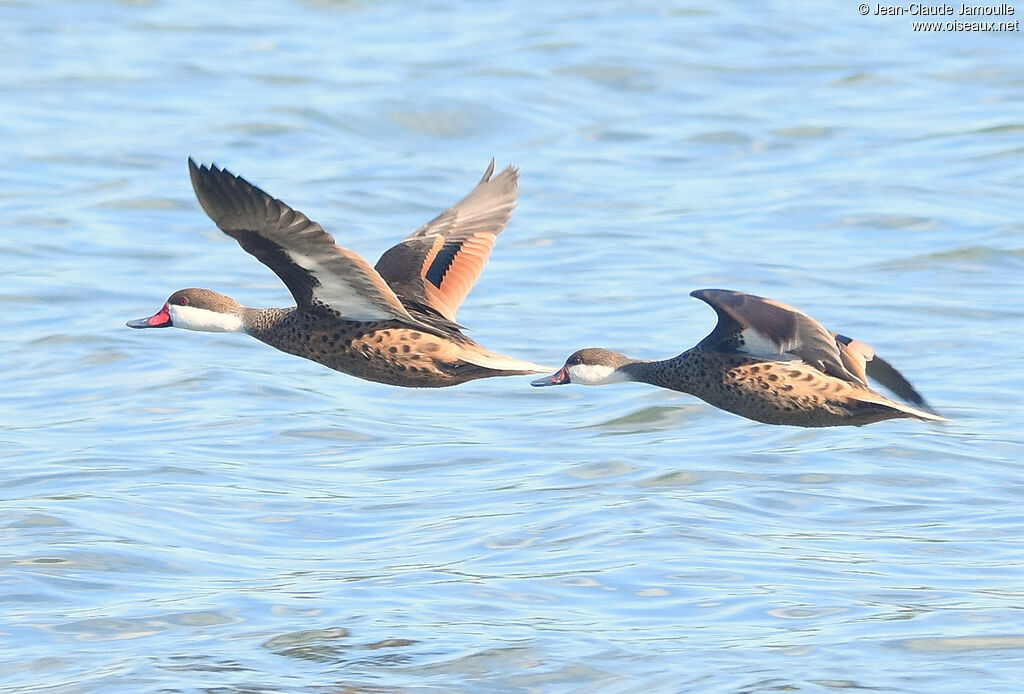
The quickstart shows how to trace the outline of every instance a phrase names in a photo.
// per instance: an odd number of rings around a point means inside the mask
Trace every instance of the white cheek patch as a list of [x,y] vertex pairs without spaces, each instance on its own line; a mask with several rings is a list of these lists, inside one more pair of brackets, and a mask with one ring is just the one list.
[[238,315],[221,313],[191,306],[183,306],[171,304],[168,308],[171,322],[174,327],[197,331],[212,332],[239,332],[243,331],[242,319]]
[[614,370],[611,366],[590,364],[579,364],[568,367],[568,371],[571,383],[585,385],[601,385],[613,383],[626,382],[630,380],[624,372]]

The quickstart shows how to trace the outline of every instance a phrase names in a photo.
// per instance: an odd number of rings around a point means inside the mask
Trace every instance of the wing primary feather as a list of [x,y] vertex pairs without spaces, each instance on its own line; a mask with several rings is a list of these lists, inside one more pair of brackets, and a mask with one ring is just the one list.
[[706,302],[716,311],[719,320],[715,328],[701,343],[705,348],[723,351],[746,351],[768,358],[798,358],[823,372],[849,381],[863,382],[844,366],[836,340],[823,326],[806,314],[790,306],[774,300],[730,290],[706,289],[693,291],[691,295]]
[[411,315],[381,276],[358,254],[336,245],[333,237],[318,224],[244,179],[216,166],[199,166],[189,157],[190,174],[197,197],[202,207],[222,231],[236,239],[241,247],[269,267],[285,283],[301,310],[314,311],[329,309],[350,320],[401,320],[428,330],[434,329]]
[[467,196],[384,253],[374,267],[406,305],[418,304],[429,306],[454,323],[456,312],[476,282],[489,257],[497,236],[505,228],[516,202],[518,177],[518,169],[510,166],[494,177],[494,163],[492,159],[479,183]]

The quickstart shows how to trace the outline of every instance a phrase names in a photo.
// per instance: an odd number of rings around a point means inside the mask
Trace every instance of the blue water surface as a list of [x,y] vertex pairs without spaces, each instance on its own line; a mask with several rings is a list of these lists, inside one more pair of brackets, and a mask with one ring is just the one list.
[[[1020,346],[1024,315],[1024,61],[1020,32],[914,32],[912,17],[861,16],[855,3],[429,2],[283,1],[208,3],[192,0],[25,2],[0,2],[0,230],[3,393],[0,398],[0,687],[3,692],[931,692],[1020,692],[1024,675],[1024,446]],[[947,426],[895,420],[860,429],[804,430],[751,423],[677,393],[636,385],[531,389],[526,378],[491,379],[435,391],[404,390],[361,381],[275,351],[245,336],[126,329],[124,321],[154,313],[175,288],[204,285],[258,307],[291,302],[277,278],[213,226],[192,196],[185,157],[227,166],[321,222],[344,245],[371,259],[470,190],[491,158],[522,167],[519,208],[459,318],[486,347],[556,367],[574,349],[598,344],[647,359],[675,355],[711,329],[715,315],[688,292],[719,286],[776,297],[875,347],[952,420]]]

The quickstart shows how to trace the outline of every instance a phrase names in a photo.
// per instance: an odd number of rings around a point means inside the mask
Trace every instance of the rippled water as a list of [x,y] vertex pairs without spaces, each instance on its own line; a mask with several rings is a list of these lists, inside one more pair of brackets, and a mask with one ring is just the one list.
[[[821,691],[1018,692],[1024,679],[1024,484],[1020,342],[1024,304],[1024,59],[1018,34],[914,34],[907,18],[861,17],[852,3],[436,3],[264,2],[243,6],[180,2],[0,3],[0,143],[6,164],[0,172],[4,392],[0,428],[0,660],[4,692],[370,692],[374,691],[697,692]],[[427,393],[360,382],[238,336],[126,329],[123,321],[152,313],[175,288],[207,285],[254,305],[285,305],[289,298],[274,276],[213,227],[193,198],[184,161],[188,155],[230,167],[322,222],[341,242],[371,258],[468,191],[492,156],[522,166],[520,208],[459,317],[487,347],[555,366],[574,348],[599,344],[642,357],[672,356],[707,333],[714,315],[687,292],[715,285],[777,297],[868,343],[901,368],[952,423],[887,422],[863,429],[803,430],[756,425],[675,393],[643,387],[529,389],[526,378],[494,379]]]

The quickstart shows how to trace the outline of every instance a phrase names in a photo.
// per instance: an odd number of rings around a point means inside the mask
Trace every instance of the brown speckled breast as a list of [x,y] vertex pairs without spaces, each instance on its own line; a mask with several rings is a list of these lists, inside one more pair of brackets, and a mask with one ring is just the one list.
[[716,407],[759,422],[807,427],[822,427],[846,425],[862,425],[906,415],[900,411],[885,405],[884,398],[861,386],[825,374],[801,362],[766,361],[745,354],[708,351],[697,347],[670,360],[646,363],[643,372],[645,382],[691,394]]
[[530,373],[522,371],[501,371],[475,365],[462,360],[459,356],[462,349],[477,345],[461,334],[446,338],[412,328],[398,321],[360,322],[333,317],[319,318],[293,310],[282,310],[281,314],[264,314],[267,318],[250,327],[249,334],[263,342],[284,352],[308,359],[333,369],[367,380],[404,387],[444,387],[490,376]]

